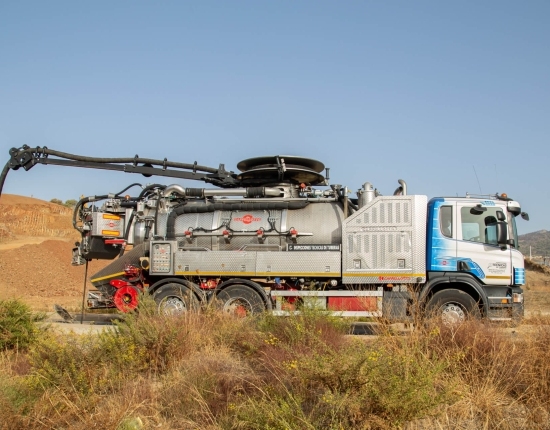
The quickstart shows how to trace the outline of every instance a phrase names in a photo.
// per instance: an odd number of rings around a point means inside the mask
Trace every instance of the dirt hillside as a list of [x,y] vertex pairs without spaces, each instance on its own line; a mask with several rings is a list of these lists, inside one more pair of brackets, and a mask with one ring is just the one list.
[[[84,266],[71,266],[72,249],[79,235],[72,227],[72,210],[63,206],[28,197],[5,194],[0,197],[0,274],[0,299],[20,298],[37,310],[52,310],[53,304],[58,303],[70,309],[77,309],[81,304],[84,276]],[[93,274],[109,262],[94,260],[89,263],[88,275]],[[93,287],[88,281],[87,288]]]
[[[19,297],[37,310],[52,310],[53,304],[57,303],[70,310],[80,308],[84,276],[84,266],[71,266],[72,248],[79,235],[72,227],[72,210],[63,206],[28,197],[6,194],[0,196],[0,274],[0,299]],[[541,311],[550,313],[550,272],[538,271],[531,265],[527,269],[526,308],[529,313]],[[89,263],[88,277],[110,262],[95,260]],[[87,288],[93,287],[88,281]]]
[[29,197],[20,196],[7,194],[3,194],[0,198],[0,244],[4,242],[11,241],[18,237],[41,237],[72,238],[79,238],[72,226],[72,209],[56,204]]

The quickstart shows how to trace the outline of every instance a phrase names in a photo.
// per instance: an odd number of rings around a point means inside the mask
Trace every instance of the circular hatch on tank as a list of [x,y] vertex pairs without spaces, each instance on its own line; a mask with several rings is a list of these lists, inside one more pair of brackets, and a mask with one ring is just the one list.
[[251,185],[256,186],[276,182],[305,183],[309,185],[315,185],[324,184],[325,178],[321,173],[325,167],[322,162],[308,158],[296,156],[280,156],[269,156],[257,157],[244,160],[238,163],[237,168],[242,172],[236,177],[245,185]]

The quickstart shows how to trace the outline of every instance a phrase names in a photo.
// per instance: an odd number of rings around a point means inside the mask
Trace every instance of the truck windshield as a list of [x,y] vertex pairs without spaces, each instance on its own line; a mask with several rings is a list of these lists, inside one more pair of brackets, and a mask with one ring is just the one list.
[[517,233],[516,220],[514,215],[510,214],[509,219],[511,228],[511,232],[510,233],[513,239],[514,245],[513,243],[512,248],[519,249],[518,235]]

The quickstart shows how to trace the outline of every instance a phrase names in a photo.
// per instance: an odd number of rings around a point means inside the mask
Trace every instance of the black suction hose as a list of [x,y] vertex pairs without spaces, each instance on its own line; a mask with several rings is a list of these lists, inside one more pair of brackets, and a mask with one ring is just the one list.
[[2,193],[2,191],[5,180],[10,169],[10,164],[8,161],[4,167],[1,174],[0,175],[0,196]]
[[138,162],[144,164],[151,164],[162,165],[169,167],[188,169],[195,171],[200,171],[210,173],[218,173],[218,169],[200,165],[194,164],[158,160],[154,159],[142,158],[137,157],[133,158],[105,158],[82,156],[49,149],[44,147],[45,148],[31,148],[27,149],[27,152],[36,152],[76,161],[102,163],[131,163]]
[[79,231],[83,231],[81,229],[77,227],[76,222],[76,218],[82,206],[87,203],[105,199],[108,198],[108,195],[100,195],[102,196],[97,196],[85,197],[79,200],[74,209],[73,214],[72,223],[74,228]]
[[115,197],[119,197],[118,196],[126,191],[131,188],[135,186],[142,186],[142,184],[138,183],[133,183],[125,188],[121,191],[115,194]]
[[152,189],[157,188],[163,189],[167,187],[166,186],[161,184],[154,184],[147,186],[143,189],[139,195],[138,200],[141,200],[146,194],[146,193]]

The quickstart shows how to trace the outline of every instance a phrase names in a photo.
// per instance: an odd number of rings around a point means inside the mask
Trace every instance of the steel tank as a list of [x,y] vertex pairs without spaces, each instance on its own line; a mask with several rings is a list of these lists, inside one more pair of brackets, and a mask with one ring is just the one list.
[[[342,239],[342,231],[343,212],[341,204],[334,202],[326,202],[322,203],[312,202],[300,209],[246,210],[217,211],[204,213],[187,213],[177,216],[174,227],[175,238],[178,242],[178,247],[186,249],[203,248],[214,251],[219,250],[225,251],[242,249],[252,245],[270,247],[278,246],[280,250],[286,250],[287,243],[293,243],[290,232],[294,229],[297,233],[296,242],[304,244],[340,244]],[[167,222],[170,212],[158,215],[156,236],[167,237]],[[135,230],[141,232],[142,227]]]

